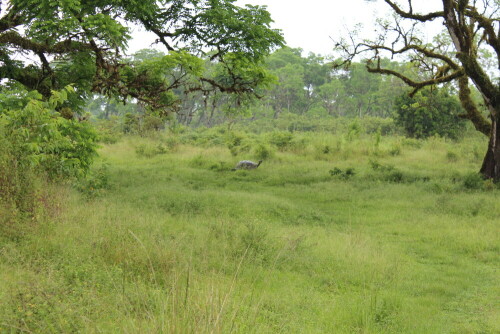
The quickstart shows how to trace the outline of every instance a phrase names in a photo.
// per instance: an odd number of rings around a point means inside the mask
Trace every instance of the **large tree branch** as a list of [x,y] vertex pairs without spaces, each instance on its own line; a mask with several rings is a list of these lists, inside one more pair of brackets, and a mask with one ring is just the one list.
[[[451,37],[457,51],[456,56],[460,61],[468,77],[470,77],[482,95],[490,109],[491,114],[495,117],[499,113],[500,105],[500,87],[494,84],[491,79],[483,68],[479,63],[477,52],[477,47],[474,43],[474,34],[473,30],[477,22],[485,30],[485,34],[488,36],[487,41],[496,51],[498,60],[500,67],[500,42],[493,28],[492,21],[484,16],[479,14],[471,7],[456,5],[453,0],[442,0],[445,14],[445,24]],[[465,17],[469,18],[470,22],[466,22]]]
[[[487,36],[486,41],[495,51],[500,58],[500,19],[494,19],[486,17],[477,12],[477,9],[473,7],[469,7],[465,12],[466,15],[478,23],[479,27],[484,29],[485,35]],[[495,31],[494,22],[499,23],[498,31],[499,32]]]
[[460,66],[449,57],[443,54],[435,52],[421,45],[412,44],[408,44],[398,49],[394,49],[394,48],[383,45],[374,45],[363,43],[358,44],[367,48],[367,51],[378,50],[384,50],[390,52],[392,55],[403,54],[411,50],[418,52],[429,58],[437,59],[442,61],[449,65],[453,70],[458,70]]
[[23,23],[23,19],[21,15],[16,11],[11,8],[13,7],[8,7],[7,12],[5,15],[0,18],[0,32],[4,32],[5,31],[16,27],[22,24]]
[[368,72],[394,76],[402,80],[406,84],[414,89],[410,95],[414,95],[417,91],[425,87],[453,81],[464,75],[465,73],[462,68],[456,69],[453,73],[447,75],[443,75],[427,80],[421,81],[417,81],[401,73],[394,70],[386,69],[380,67],[380,61],[378,61],[376,67],[371,67],[368,62],[367,67]]
[[431,21],[437,18],[443,17],[444,13],[443,11],[434,12],[426,14],[417,14],[413,12],[412,4],[412,0],[409,0],[410,11],[405,11],[394,2],[389,0],[384,0],[397,14],[404,18],[410,19],[417,20],[422,22]]
[[90,44],[86,43],[69,40],[67,40],[51,45],[35,42],[29,39],[22,36],[18,33],[14,31],[8,31],[0,34],[0,44],[9,44],[20,49],[25,50],[33,51],[34,53],[57,54],[62,54],[74,51],[84,51],[92,49]]

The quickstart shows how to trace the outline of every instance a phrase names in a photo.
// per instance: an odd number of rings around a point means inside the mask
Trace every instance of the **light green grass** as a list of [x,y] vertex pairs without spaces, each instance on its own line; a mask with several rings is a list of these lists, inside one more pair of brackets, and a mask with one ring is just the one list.
[[[469,190],[463,187],[460,177],[478,169],[481,158],[472,154],[485,144],[478,138],[460,143],[434,139],[419,142],[397,138],[384,138],[376,149],[370,136],[348,142],[340,136],[296,134],[295,139],[304,138],[303,144],[283,151],[278,150],[256,170],[231,172],[230,168],[240,159],[253,158],[251,151],[234,156],[224,146],[208,147],[183,145],[170,152],[147,158],[136,154],[137,144],[156,146],[160,139],[129,138],[101,149],[101,156],[109,166],[111,188],[90,201],[68,188],[59,199],[63,208],[56,218],[38,225],[19,240],[0,239],[0,333],[34,332],[39,333],[83,332],[90,333],[300,333],[500,333],[500,216],[499,189]],[[370,167],[370,160],[395,167],[406,177],[402,183],[390,182]],[[346,180],[330,175],[329,171],[334,168],[355,168],[356,176]],[[331,148],[327,153],[322,152],[325,145]]]

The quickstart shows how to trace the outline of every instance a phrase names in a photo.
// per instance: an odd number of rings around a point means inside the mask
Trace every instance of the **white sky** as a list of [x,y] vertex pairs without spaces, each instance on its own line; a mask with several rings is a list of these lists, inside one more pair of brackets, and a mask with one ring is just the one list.
[[[235,3],[240,7],[246,4],[259,5],[266,5],[274,21],[273,28],[281,29],[289,46],[302,48],[306,53],[311,52],[324,55],[331,54],[335,43],[331,40],[339,39],[341,35],[345,36],[348,28],[352,29],[357,23],[363,23],[365,35],[374,30],[374,22],[377,17],[386,17],[391,11],[390,7],[381,0],[370,2],[362,0],[309,0],[305,1],[293,0],[239,0]],[[134,38],[129,44],[129,54],[143,48],[150,48],[155,38],[147,34],[136,30],[133,34]],[[438,0],[414,0],[414,11],[427,12],[439,10],[443,3]],[[434,24],[431,31],[435,32],[441,29],[440,24]],[[407,5],[407,1],[400,2]]]

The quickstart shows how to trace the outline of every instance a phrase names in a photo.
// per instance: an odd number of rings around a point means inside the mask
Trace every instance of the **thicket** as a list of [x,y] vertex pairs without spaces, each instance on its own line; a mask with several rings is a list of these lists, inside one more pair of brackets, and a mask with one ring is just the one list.
[[402,94],[395,99],[395,122],[404,129],[408,136],[418,138],[425,138],[436,135],[457,139],[462,135],[465,127],[465,121],[458,116],[465,113],[457,97],[450,95],[446,88],[434,88],[421,90],[411,98],[406,92]]
[[73,88],[69,86],[64,90],[52,92],[52,96],[48,100],[44,101],[39,93],[19,91],[19,94],[5,94],[1,96],[0,117],[0,208],[2,212],[1,216],[4,221],[0,225],[4,227],[12,225],[17,219],[28,218],[35,219],[39,210],[43,210],[43,203],[47,202],[42,186],[49,181],[59,181],[84,177],[89,170],[96,155],[97,141],[97,134],[90,122],[64,118],[61,113],[70,94],[73,94]]

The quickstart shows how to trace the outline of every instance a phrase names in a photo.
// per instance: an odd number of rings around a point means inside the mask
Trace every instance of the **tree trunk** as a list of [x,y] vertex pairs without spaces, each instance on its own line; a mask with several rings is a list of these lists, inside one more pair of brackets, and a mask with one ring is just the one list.
[[497,118],[492,123],[489,143],[487,152],[482,165],[480,172],[486,179],[492,179],[496,182],[500,180],[500,123]]

